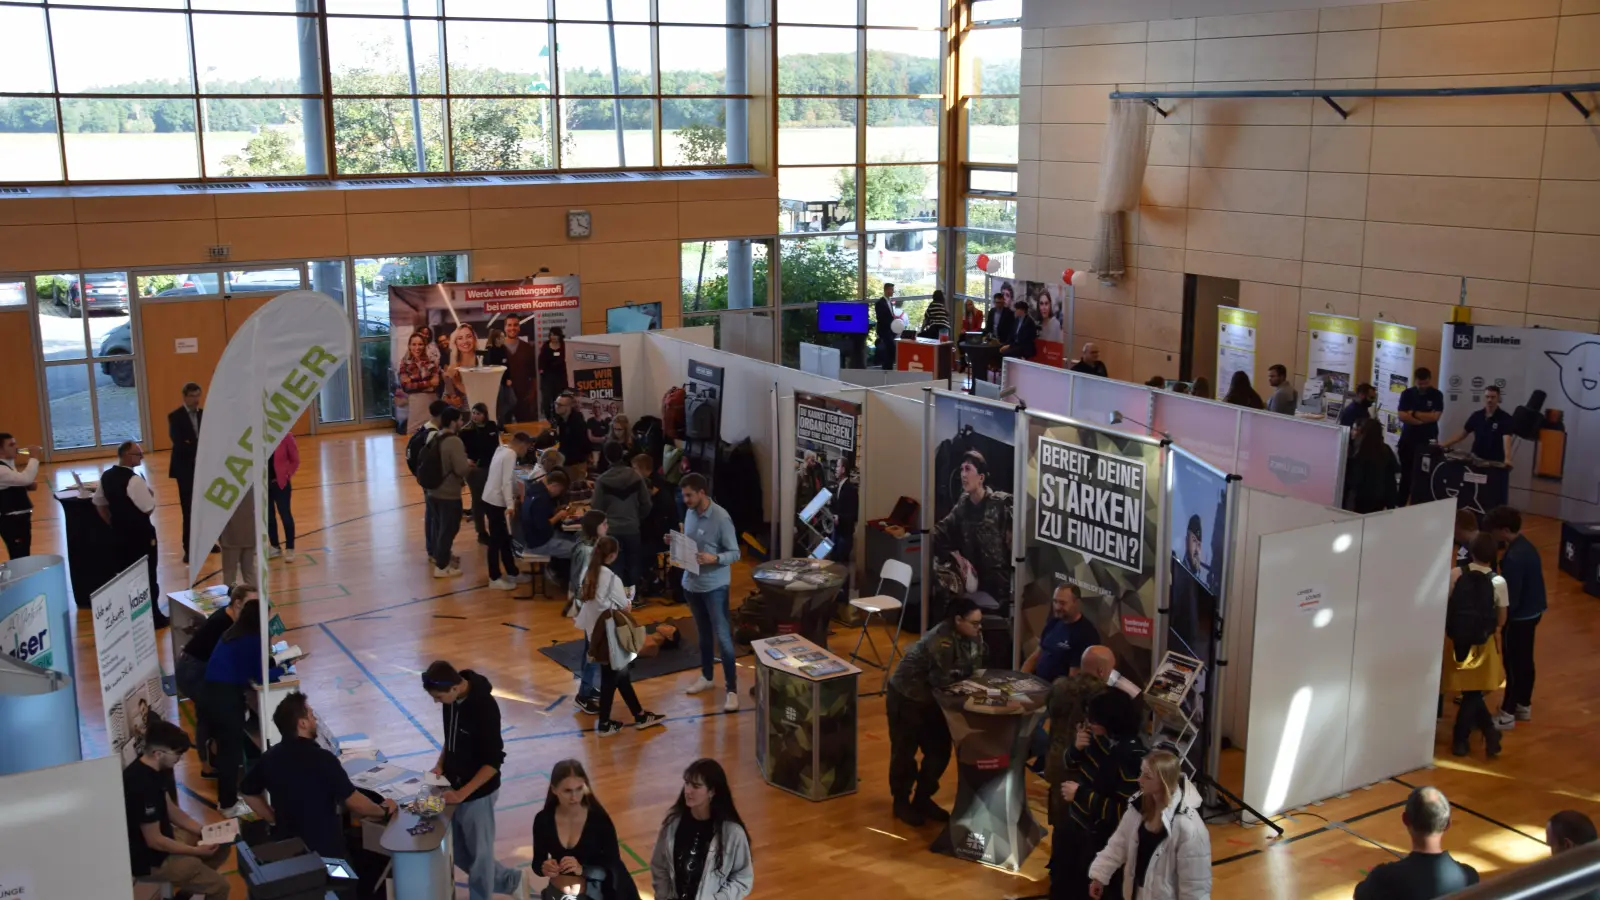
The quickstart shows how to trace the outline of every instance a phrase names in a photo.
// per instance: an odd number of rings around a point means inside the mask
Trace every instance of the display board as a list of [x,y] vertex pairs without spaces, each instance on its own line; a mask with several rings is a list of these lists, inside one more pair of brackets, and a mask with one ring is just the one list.
[[32,695],[0,693],[0,775],[80,760],[73,632],[69,611],[66,562],[59,556],[38,554],[0,563],[0,654],[41,669],[53,670],[65,676],[55,690]]
[[[828,557],[833,544],[838,543],[835,527],[841,519],[850,524],[852,538],[855,523],[859,521],[859,483],[855,481],[858,433],[861,421],[861,404],[805,392],[795,392],[795,452],[793,461],[796,477],[794,508],[796,512],[792,555]],[[856,509],[844,508],[850,503],[855,503]]]
[[687,363],[687,378],[685,384],[685,431],[688,438],[696,440],[716,440],[720,437],[725,370],[720,366],[691,359]]
[[1217,347],[1218,356],[1214,383],[1219,391],[1226,391],[1235,372],[1244,371],[1253,385],[1261,384],[1257,376],[1257,334],[1259,317],[1257,311],[1227,306],[1217,306],[1219,329]]
[[[407,409],[408,427],[416,427],[421,421],[410,421],[432,401],[414,387],[436,381],[435,396],[465,409],[465,390],[447,374],[452,367],[475,366],[489,346],[492,332],[498,331],[507,342],[519,342],[517,352],[510,355],[507,376],[511,383],[513,416],[521,423],[541,420],[537,387],[537,352],[553,327],[561,327],[569,339],[583,331],[578,276],[542,276],[518,281],[389,286],[392,383],[395,387],[395,410]],[[423,342],[412,352],[411,337],[420,334]]]
[[657,330],[662,326],[662,305],[660,301],[640,304],[628,303],[622,306],[608,308],[606,312],[606,329],[608,333],[622,333]]
[[570,340],[566,342],[566,358],[568,370],[568,381],[575,395],[578,411],[588,425],[590,435],[603,442],[609,434],[612,420],[624,411],[624,395],[621,352],[618,347],[592,341]]
[[1360,321],[1351,317],[1322,313],[1308,313],[1307,328],[1309,339],[1304,382],[1301,394],[1302,407],[1318,407],[1331,418],[1336,418],[1345,399],[1354,389],[1356,382],[1356,361],[1360,332]]
[[[1165,628],[1159,648],[1162,653],[1176,653],[1202,663],[1197,683],[1185,696],[1182,711],[1207,738],[1213,732],[1217,694],[1219,643],[1221,639],[1228,553],[1231,543],[1229,490],[1233,482],[1227,475],[1181,447],[1170,446],[1168,459],[1167,538],[1169,553]],[[1207,771],[1212,740],[1194,742],[1187,757],[1196,771]]]
[[1410,386],[1416,363],[1417,331],[1413,327],[1385,321],[1373,321],[1373,345],[1370,383],[1375,387],[1376,401],[1369,413],[1384,426],[1386,440],[1393,446],[1398,444],[1401,425],[1398,415],[1400,396]]
[[1013,598],[1014,563],[1013,540],[1017,411],[1012,405],[933,390],[926,448],[932,495],[924,497],[923,506],[932,523],[931,549],[923,584],[930,586],[930,609],[925,608],[924,628],[942,618],[945,606],[952,597],[969,596],[990,611],[999,610]]
[[1059,368],[1064,367],[1066,358],[1064,325],[1067,287],[992,275],[988,275],[988,296],[991,302],[996,293],[1005,295],[1008,309],[1017,300],[1025,300],[1038,328],[1034,361],[1040,364]]
[[121,764],[116,757],[104,757],[17,773],[0,778],[0,794],[6,798],[7,815],[0,815],[0,894],[8,900],[121,900],[130,896],[131,866]]
[[[1550,329],[1446,324],[1443,333],[1439,386],[1445,395],[1445,411],[1439,423],[1442,440],[1459,434],[1468,416],[1482,408],[1484,390],[1491,385],[1501,388],[1503,410],[1510,412],[1527,405],[1537,392],[1543,392],[1536,439],[1514,439],[1510,489],[1529,492],[1529,507],[1546,514],[1570,518],[1596,515],[1593,505],[1600,504],[1600,455],[1580,449],[1600,447],[1600,368],[1600,339],[1591,334]],[[1521,505],[1514,494],[1512,504]]]
[[101,695],[111,753],[125,766],[142,753],[147,714],[163,710],[164,696],[152,611],[154,605],[146,561],[142,558],[93,593],[91,604]]
[[[1161,540],[1164,452],[1160,443],[1029,413],[1025,422],[1027,439],[1026,506],[1022,517],[1024,570],[1018,574],[1025,606],[1045,603],[1057,587],[1069,583],[1078,589],[1084,614],[1089,617],[1117,658],[1119,672],[1138,683],[1145,684],[1151,672],[1160,567],[1166,565]],[[1037,635],[1018,631],[1019,647],[1028,648],[1037,640]]]

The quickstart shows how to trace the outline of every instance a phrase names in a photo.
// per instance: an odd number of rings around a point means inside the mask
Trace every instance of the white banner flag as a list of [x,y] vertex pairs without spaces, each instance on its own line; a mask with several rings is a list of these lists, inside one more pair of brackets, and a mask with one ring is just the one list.
[[[243,323],[224,351],[208,390],[207,414],[198,445],[195,475],[196,490],[191,516],[191,546],[208,547],[215,543],[240,501],[262,477],[254,471],[258,460],[264,460],[310,405],[326,381],[350,356],[351,334],[347,313],[331,298],[319,292],[297,291],[281,295],[260,308]],[[204,553],[192,554],[188,582],[193,584],[206,560]],[[257,448],[254,438],[258,424],[265,433],[265,441]]]

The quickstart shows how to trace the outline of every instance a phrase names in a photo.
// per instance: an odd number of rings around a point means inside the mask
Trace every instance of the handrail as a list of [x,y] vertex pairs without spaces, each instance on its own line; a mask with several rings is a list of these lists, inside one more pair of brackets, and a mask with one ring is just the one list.
[[1587,844],[1509,872],[1447,896],[1449,900],[1577,900],[1600,888],[1600,841]]
[[1154,107],[1164,118],[1170,113],[1159,105],[1161,99],[1241,99],[1304,98],[1321,99],[1340,113],[1343,118],[1348,118],[1349,112],[1335,102],[1333,98],[1398,98],[1562,94],[1587,120],[1595,113],[1575,97],[1576,93],[1600,91],[1600,81],[1564,84],[1429,88],[1356,88],[1166,91],[1112,91],[1109,98],[1142,100]]

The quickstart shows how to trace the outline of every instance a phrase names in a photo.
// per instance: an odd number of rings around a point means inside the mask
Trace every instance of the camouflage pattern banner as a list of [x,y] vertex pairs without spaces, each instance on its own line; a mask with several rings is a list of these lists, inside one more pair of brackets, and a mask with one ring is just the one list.
[[[1016,409],[1006,404],[936,391],[928,449],[931,453],[932,495],[931,565],[932,591],[928,623],[939,621],[950,598],[967,595],[986,608],[999,608],[1012,597],[1013,554],[1013,515]],[[1011,656],[1009,646],[1002,655],[991,651],[991,663],[1002,666]]]
[[1159,545],[1164,454],[1159,446],[1133,437],[1029,414],[1025,511],[1019,522],[1023,528],[1024,562],[1020,572],[1019,635],[1021,656],[1026,657],[1037,645],[1055,589],[1067,583],[1077,587],[1084,611],[1116,656],[1119,673],[1142,686],[1152,671],[1153,632],[1157,606],[1157,568],[1166,561]]

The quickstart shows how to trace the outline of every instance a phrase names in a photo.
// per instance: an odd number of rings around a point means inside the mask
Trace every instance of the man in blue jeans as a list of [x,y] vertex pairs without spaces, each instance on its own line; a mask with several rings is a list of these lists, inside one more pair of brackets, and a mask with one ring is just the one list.
[[724,711],[738,711],[739,702],[736,690],[736,666],[729,611],[730,565],[741,557],[736,532],[729,513],[710,499],[707,480],[699,473],[688,473],[680,481],[680,491],[687,510],[682,530],[697,544],[698,573],[684,572],[682,582],[698,633],[701,658],[701,675],[685,690],[692,695],[713,688],[713,637],[722,662],[726,692]]
[[528,870],[503,866],[495,857],[495,804],[501,783],[500,770],[505,761],[500,712],[488,679],[471,669],[457,670],[447,661],[437,660],[422,673],[423,688],[443,709],[443,731],[445,742],[432,773],[443,776],[451,787],[442,793],[445,802],[456,806],[450,823],[455,864],[468,874],[469,900],[490,900],[491,894],[503,894],[525,900],[529,897]]

